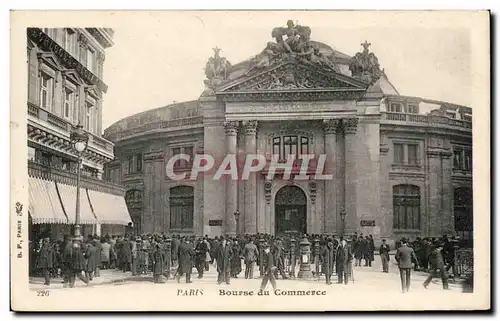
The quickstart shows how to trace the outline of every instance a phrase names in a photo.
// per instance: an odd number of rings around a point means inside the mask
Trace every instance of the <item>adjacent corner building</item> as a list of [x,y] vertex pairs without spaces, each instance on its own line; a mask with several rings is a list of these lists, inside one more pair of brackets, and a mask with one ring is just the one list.
[[56,238],[73,234],[72,226],[75,224],[77,155],[70,139],[70,134],[77,124],[81,124],[90,137],[88,147],[82,156],[80,195],[80,207],[82,231],[83,236],[91,234],[105,235],[122,234],[131,219],[124,199],[125,191],[123,187],[103,180],[104,164],[114,159],[114,150],[112,142],[102,137],[102,116],[103,108],[102,99],[108,89],[103,80],[103,70],[106,49],[113,45],[113,30],[105,28],[27,28],[28,91],[27,104],[27,131],[29,187],[29,206],[30,240],[36,240],[45,236]]

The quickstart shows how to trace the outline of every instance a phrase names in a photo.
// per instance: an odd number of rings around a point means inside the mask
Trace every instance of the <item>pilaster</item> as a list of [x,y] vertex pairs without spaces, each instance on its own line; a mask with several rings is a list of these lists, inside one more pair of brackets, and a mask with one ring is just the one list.
[[[237,186],[237,182],[227,175],[223,178],[226,180],[226,200],[225,233],[231,235],[235,235],[237,230],[236,227],[236,221],[234,215],[237,209],[237,199],[238,193]],[[224,125],[226,137],[226,145],[227,155],[237,155],[237,137],[238,121],[226,121]]]
[[345,202],[345,209],[346,213],[345,224],[345,232],[350,234],[356,231],[357,221],[357,208],[358,186],[357,160],[356,135],[358,124],[358,118],[348,118],[342,120],[345,140],[345,193],[346,197]]
[[[324,210],[324,229],[325,233],[332,234],[336,232],[337,221],[339,212],[338,213],[337,205],[339,197],[338,193],[339,187],[338,176],[336,171],[337,159],[337,132],[339,132],[341,121],[338,119],[329,119],[324,121],[324,151],[327,156],[325,164],[325,173],[333,175],[333,179],[325,181],[324,198],[325,205]],[[314,186],[314,192],[316,191],[315,184]]]
[[[257,192],[256,188],[257,180],[256,173],[250,173],[248,180],[245,181],[245,211],[244,215],[245,229],[245,233],[251,234],[255,234],[257,231],[257,206],[256,202]],[[256,139],[258,121],[253,120],[243,122],[245,141],[245,155],[257,153]]]

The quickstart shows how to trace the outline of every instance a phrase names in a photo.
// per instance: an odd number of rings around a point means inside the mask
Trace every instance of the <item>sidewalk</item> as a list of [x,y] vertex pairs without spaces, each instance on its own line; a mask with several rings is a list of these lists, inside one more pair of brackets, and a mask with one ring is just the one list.
[[[98,285],[118,283],[129,281],[153,281],[152,275],[140,275],[132,276],[131,272],[123,272],[118,270],[112,269],[107,270],[100,270],[100,277],[95,278],[87,285],[77,278],[75,282],[75,287],[85,287],[89,286]],[[44,277],[29,277],[29,285],[30,289],[60,289],[64,288],[63,282],[63,278],[52,278],[49,286],[44,285]]]

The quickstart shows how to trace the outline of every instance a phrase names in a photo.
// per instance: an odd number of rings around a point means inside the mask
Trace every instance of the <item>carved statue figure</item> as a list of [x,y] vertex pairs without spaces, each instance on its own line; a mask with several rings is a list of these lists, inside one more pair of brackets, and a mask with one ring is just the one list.
[[373,52],[369,52],[369,47],[371,44],[366,41],[361,44],[363,51],[356,53],[354,57],[352,57],[349,66],[353,76],[357,77],[372,83],[379,79],[382,75],[378,59]]
[[211,85],[213,87],[217,86],[223,80],[227,79],[231,65],[224,57],[220,57],[220,53],[221,49],[217,47],[213,48],[214,52],[214,56],[208,59],[205,69],[205,74]]
[[[299,52],[298,48],[301,43],[308,43],[310,39],[311,31],[309,27],[305,26],[295,25],[292,20],[287,20],[287,27],[280,27],[274,28],[271,34],[272,37],[275,38],[277,44],[284,49],[287,53],[295,53]],[[283,37],[286,36],[286,38]]]
[[244,74],[247,75],[256,69],[262,69],[267,67],[271,64],[271,60],[279,55],[279,49],[280,49],[278,44],[269,41],[265,49],[258,55],[253,59],[252,65],[249,70]]

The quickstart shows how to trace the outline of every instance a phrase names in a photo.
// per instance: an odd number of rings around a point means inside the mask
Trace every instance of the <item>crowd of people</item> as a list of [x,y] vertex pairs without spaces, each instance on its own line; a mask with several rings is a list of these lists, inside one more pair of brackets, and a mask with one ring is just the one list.
[[[89,235],[81,240],[67,237],[60,241],[52,241],[48,236],[36,242],[30,242],[30,275],[44,276],[46,285],[50,285],[51,279],[61,277],[65,285],[73,287],[77,278],[88,284],[95,278],[99,278],[101,269],[115,269],[125,272],[130,271],[132,275],[153,275],[153,283],[163,283],[172,277],[179,283],[183,277],[186,283],[192,283],[191,276],[194,267],[197,272],[197,277],[201,279],[213,264],[218,274],[217,283],[230,283],[231,279],[240,277],[244,269],[244,279],[254,279],[254,267],[259,266],[259,274],[263,277],[261,287],[265,287],[269,280],[274,288],[279,275],[284,279],[295,278],[299,270],[301,254],[301,242],[308,239],[314,278],[324,276],[326,284],[331,284],[331,277],[337,274],[337,282],[346,284],[353,279],[352,266],[371,267],[375,257],[375,243],[372,235],[355,234],[347,238],[324,235],[287,235],[279,237],[266,234],[242,235],[234,237],[222,236],[212,238],[204,237],[159,234],[155,233],[136,236],[127,233],[122,236],[105,236]],[[448,289],[447,274],[451,268],[454,273],[454,242],[445,236],[438,239],[418,238],[413,242],[402,239],[396,245],[397,252],[395,258],[400,268],[403,293],[409,290],[409,274],[412,269],[426,271],[431,273],[424,286],[428,286],[432,278],[438,276],[443,280],[443,287]],[[378,250],[382,263],[382,272],[388,273],[391,249],[384,239]]]

